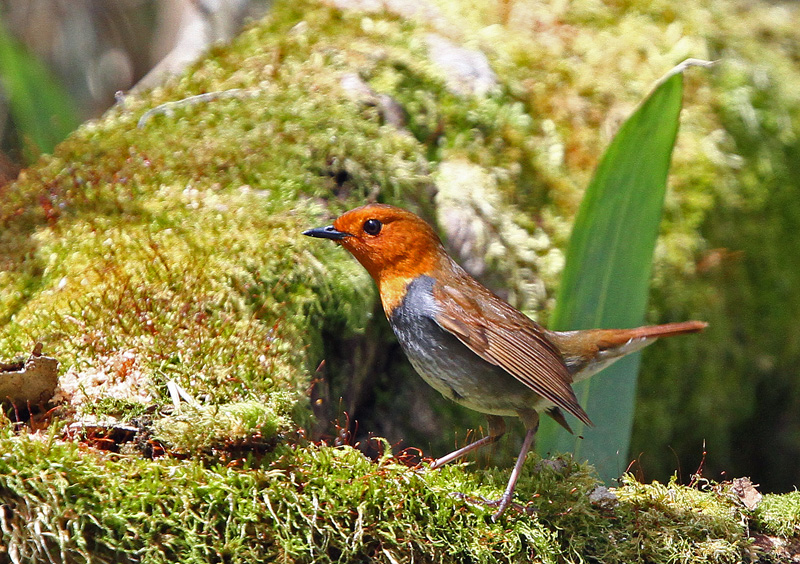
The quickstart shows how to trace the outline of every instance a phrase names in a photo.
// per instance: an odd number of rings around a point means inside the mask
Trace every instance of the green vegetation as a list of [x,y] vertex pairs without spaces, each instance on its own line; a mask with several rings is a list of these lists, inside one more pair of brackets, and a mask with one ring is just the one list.
[[765,496],[755,515],[755,520],[759,528],[766,533],[786,538],[797,537],[800,532],[800,492],[796,491],[780,495],[769,494]]
[[[678,128],[683,92],[683,69],[676,68],[667,75],[641,105],[624,123],[603,155],[578,211],[570,238],[557,304],[549,328],[560,330],[633,327],[642,325],[646,308],[654,250],[663,210],[668,173]],[[637,355],[608,369],[604,378],[577,383],[574,388],[581,405],[595,414],[592,429],[580,423],[575,430],[580,438],[568,433],[550,421],[544,422],[537,449],[542,453],[568,451],[594,462],[602,479],[610,482],[621,474],[619,454],[624,452],[622,464],[626,465],[634,413],[639,360]]]
[[[629,480],[616,491],[617,500],[589,501],[598,483],[590,468],[565,458],[549,461],[530,460],[519,497],[530,500],[522,513],[513,510],[497,524],[489,519],[492,510],[469,498],[476,495],[497,496],[505,484],[504,471],[468,472],[456,465],[435,472],[407,467],[387,450],[377,463],[350,447],[281,445],[264,459],[251,457],[226,465],[163,458],[157,462],[134,456],[89,454],[76,443],[58,440],[52,431],[42,436],[15,436],[7,424],[0,431],[0,471],[6,515],[3,528],[7,555],[14,561],[44,561],[241,562],[264,561],[301,562],[545,562],[738,562],[746,541],[747,510],[723,492],[657,484],[645,485]],[[766,509],[759,518],[765,521],[772,515]]]
[[0,81],[4,90],[4,97],[8,107],[9,117],[15,121],[21,138],[12,143],[14,149],[21,149],[22,157],[27,162],[32,162],[42,152],[52,152],[55,146],[79,125],[78,112],[62,86],[58,84],[47,69],[11,37],[0,20]]

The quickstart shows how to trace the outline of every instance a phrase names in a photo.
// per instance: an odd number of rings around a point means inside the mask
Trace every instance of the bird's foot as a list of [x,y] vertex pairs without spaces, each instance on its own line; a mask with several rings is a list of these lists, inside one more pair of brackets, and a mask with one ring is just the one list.
[[492,515],[492,521],[496,522],[505,511],[512,501],[512,496],[505,492],[500,498],[496,500],[488,501],[487,504],[491,507],[497,507],[497,511]]
[[459,492],[452,492],[451,495],[455,497],[463,500],[469,503],[480,504],[489,507],[498,508],[492,516],[492,521],[496,522],[500,517],[509,507],[519,512],[528,515],[532,515],[533,511],[526,507],[518,503],[512,502],[512,496],[504,495],[497,499],[489,499],[480,495],[472,496]]

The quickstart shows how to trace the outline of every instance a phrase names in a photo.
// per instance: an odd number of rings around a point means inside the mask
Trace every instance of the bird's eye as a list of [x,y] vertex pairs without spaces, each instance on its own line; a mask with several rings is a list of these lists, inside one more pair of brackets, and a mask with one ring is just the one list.
[[374,236],[378,234],[381,230],[382,224],[379,220],[373,219],[369,219],[364,223],[363,228],[364,232],[370,235]]

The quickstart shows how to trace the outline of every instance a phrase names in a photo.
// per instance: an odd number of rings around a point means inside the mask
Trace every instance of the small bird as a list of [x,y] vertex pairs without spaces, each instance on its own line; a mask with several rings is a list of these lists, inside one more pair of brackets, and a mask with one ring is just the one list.
[[497,441],[505,432],[504,416],[519,416],[527,430],[523,444],[504,493],[499,499],[487,502],[498,509],[492,517],[499,518],[511,502],[516,483],[538,428],[540,412],[544,412],[571,432],[563,411],[570,413],[589,426],[591,421],[578,402],[571,385],[594,374],[623,356],[638,350],[660,337],[702,331],[707,323],[694,321],[628,329],[601,329],[559,332],[547,330],[494,294],[472,277],[448,255],[433,228],[413,213],[391,205],[369,204],[344,213],[331,225],[305,231],[303,235],[334,240],[340,244],[362,264],[376,282],[385,314],[402,348],[415,369],[427,383],[447,398],[488,416],[488,435],[433,462],[430,468],[437,468],[480,447]]

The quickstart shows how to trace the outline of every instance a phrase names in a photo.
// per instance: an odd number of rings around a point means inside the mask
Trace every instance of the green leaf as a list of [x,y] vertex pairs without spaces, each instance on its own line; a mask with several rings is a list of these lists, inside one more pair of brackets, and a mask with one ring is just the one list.
[[[686,66],[703,63],[689,60],[669,73],[623,125],[604,154],[580,206],[568,246],[566,263],[555,310],[549,327],[558,330],[635,327],[642,324],[645,312],[653,254],[659,229],[671,156],[678,129],[683,87],[683,70]],[[639,355],[634,353],[589,379],[574,386],[579,401],[596,426],[588,428],[578,421],[571,423],[576,434],[572,436],[550,420],[543,421],[539,434],[538,452],[542,453],[571,451],[593,463],[605,481],[619,477],[626,469],[635,402]]]
[[56,144],[65,138],[79,123],[78,113],[63,86],[59,85],[48,70],[25,50],[18,42],[14,41],[4,27],[0,24],[0,78],[11,115],[19,131],[24,144],[31,144],[23,150],[26,160],[30,161],[40,152],[51,153]]

